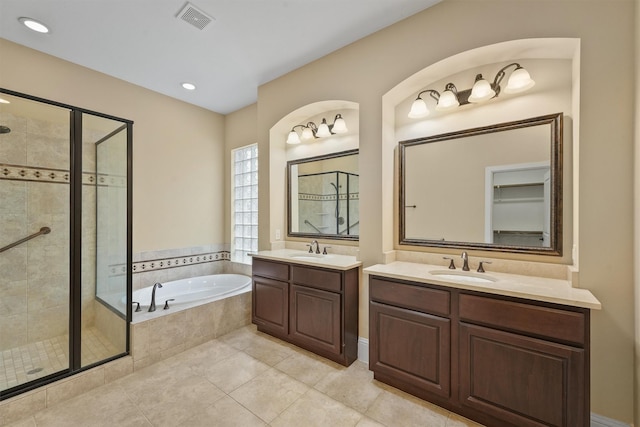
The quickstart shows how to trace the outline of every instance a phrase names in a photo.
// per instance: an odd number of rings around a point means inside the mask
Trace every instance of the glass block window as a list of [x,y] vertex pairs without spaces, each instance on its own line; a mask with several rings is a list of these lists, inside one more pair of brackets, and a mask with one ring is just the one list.
[[233,176],[232,195],[232,237],[231,260],[237,262],[251,264],[251,259],[247,253],[258,251],[258,147],[256,143],[232,151],[232,172]]

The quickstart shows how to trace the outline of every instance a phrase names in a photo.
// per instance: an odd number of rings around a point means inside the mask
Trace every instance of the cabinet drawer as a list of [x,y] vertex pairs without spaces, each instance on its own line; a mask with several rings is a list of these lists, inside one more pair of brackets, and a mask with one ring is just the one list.
[[252,258],[252,274],[286,281],[290,280],[289,279],[289,266],[286,264],[274,262],[269,261],[256,258]]
[[376,277],[370,277],[370,298],[375,301],[403,307],[429,313],[447,316],[450,314],[450,292],[443,290],[408,284],[386,280]]
[[575,312],[523,303],[502,300],[466,294],[460,294],[459,305],[460,320],[479,323],[503,329],[528,333],[576,344],[585,345],[587,340],[585,324],[586,320],[584,313]]
[[336,292],[340,292],[342,290],[341,273],[337,271],[332,271],[321,269],[303,267],[292,265],[292,282],[312,287]]

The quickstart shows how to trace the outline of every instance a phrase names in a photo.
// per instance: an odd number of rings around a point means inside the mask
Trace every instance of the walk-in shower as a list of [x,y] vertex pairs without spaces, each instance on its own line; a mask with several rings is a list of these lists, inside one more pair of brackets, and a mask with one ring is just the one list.
[[9,131],[0,131],[0,400],[124,355],[128,353],[130,309],[108,303],[114,298],[131,300],[131,167],[132,122],[0,88],[0,124]]

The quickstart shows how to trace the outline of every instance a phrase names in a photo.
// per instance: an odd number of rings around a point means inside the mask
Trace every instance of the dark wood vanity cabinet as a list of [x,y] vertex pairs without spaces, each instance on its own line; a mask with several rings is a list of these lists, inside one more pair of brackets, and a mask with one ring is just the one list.
[[531,427],[552,426],[589,426],[589,310],[580,308],[539,302],[372,276],[370,280],[370,368],[377,379],[489,426]]
[[445,398],[450,397],[451,323],[449,318],[450,294],[445,291],[416,286],[379,279],[372,279],[370,283],[370,367],[378,377],[396,378],[405,383]]
[[252,320],[260,331],[270,334],[347,366],[357,359],[358,324],[358,303],[359,269],[338,270],[253,258],[253,271]]

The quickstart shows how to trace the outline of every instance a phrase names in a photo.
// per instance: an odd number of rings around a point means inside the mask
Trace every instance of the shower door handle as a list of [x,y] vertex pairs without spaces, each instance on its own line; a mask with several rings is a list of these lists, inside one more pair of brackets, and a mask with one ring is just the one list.
[[0,248],[0,253],[19,245],[32,239],[40,235],[48,234],[52,230],[48,227],[42,227],[39,231],[15,242]]

